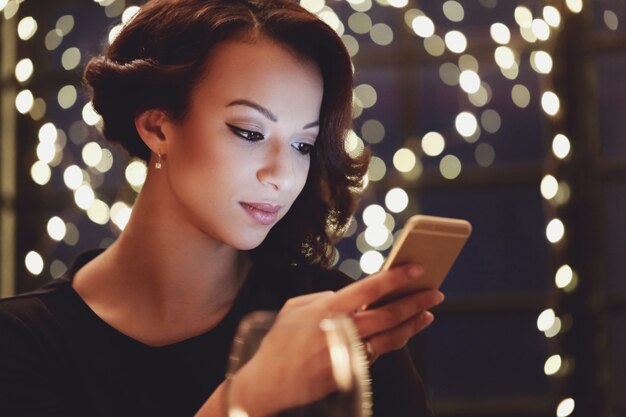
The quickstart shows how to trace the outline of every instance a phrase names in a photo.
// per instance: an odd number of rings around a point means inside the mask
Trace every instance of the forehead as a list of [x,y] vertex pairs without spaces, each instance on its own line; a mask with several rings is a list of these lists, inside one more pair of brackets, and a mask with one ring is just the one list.
[[228,40],[217,44],[207,56],[204,74],[197,84],[195,91],[201,93],[209,93],[215,100],[222,100],[245,97],[267,102],[286,101],[304,101],[313,102],[319,110],[323,92],[323,84],[321,72],[315,62],[297,55],[286,46],[266,38],[253,41]]

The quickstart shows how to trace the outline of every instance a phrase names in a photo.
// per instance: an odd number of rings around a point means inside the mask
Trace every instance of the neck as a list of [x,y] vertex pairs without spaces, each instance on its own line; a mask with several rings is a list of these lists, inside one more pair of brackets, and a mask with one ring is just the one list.
[[154,191],[159,189],[147,181],[135,204],[128,224],[118,239],[101,257],[100,263],[113,269],[105,281],[124,299],[140,312],[165,322],[180,320],[184,318],[223,312],[230,306],[243,282],[251,264],[246,254],[211,238],[201,231],[184,216],[184,208],[177,205],[174,197],[157,195]]

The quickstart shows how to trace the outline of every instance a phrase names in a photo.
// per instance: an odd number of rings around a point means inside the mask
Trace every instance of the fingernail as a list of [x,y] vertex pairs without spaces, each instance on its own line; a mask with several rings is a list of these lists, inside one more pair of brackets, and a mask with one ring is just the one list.
[[425,323],[432,323],[434,319],[434,315],[431,312],[427,311],[423,313],[423,319]]
[[444,301],[445,297],[443,293],[438,291],[435,296],[435,302],[440,303]]

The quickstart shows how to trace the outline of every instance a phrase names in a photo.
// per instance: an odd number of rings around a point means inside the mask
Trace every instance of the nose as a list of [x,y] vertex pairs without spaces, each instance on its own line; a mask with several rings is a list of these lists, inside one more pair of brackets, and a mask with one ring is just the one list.
[[283,191],[287,190],[293,186],[295,182],[295,172],[289,145],[276,141],[270,146],[268,146],[261,165],[257,172],[257,178],[261,183],[274,189]]

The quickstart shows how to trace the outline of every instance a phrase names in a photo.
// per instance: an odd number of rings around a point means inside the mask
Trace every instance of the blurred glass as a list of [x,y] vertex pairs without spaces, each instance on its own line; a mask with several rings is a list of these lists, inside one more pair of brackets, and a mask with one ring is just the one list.
[[[333,392],[305,405],[281,411],[276,416],[283,417],[321,417],[370,417],[372,408],[371,389],[368,364],[360,338],[353,322],[348,316],[339,315],[323,319],[315,329],[307,323],[290,324],[274,327],[278,313],[270,311],[257,311],[249,314],[241,321],[234,339],[229,358],[227,377],[232,380],[236,379],[238,371],[251,360],[260,348],[267,334],[271,331],[285,342],[284,351],[295,347],[288,343],[296,337],[323,337],[328,351],[328,356],[331,367],[331,374],[337,389]],[[246,417],[252,414],[242,403],[241,398],[236,398],[230,390],[226,392],[228,415],[232,417]],[[301,393],[307,389],[305,382],[300,386],[275,387],[283,393],[287,389],[300,390],[299,397],[316,397],[315,393]],[[304,381],[310,376],[302,376]],[[266,381],[258,381],[262,384]]]

